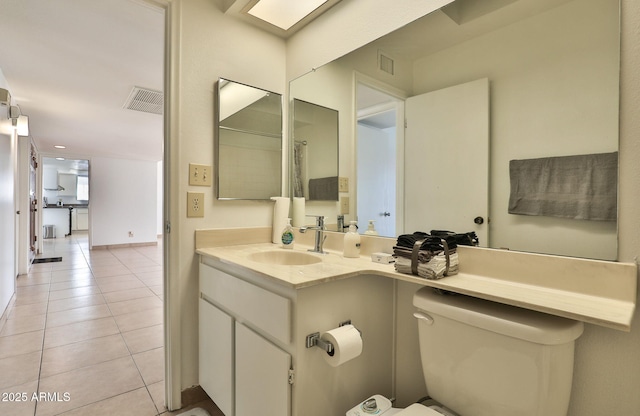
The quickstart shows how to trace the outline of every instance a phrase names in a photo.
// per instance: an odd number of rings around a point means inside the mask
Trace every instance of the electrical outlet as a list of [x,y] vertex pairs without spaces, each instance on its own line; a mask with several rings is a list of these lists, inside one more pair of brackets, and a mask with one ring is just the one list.
[[128,235],[130,238],[134,237],[134,234],[131,230],[130,232],[129,230]]
[[187,192],[187,217],[189,218],[204,217],[204,193]]
[[349,197],[347,196],[342,196],[344,197],[340,197],[340,214],[345,215],[345,214],[349,214]]
[[339,177],[339,192],[349,192],[349,178],[347,177]]
[[211,166],[198,164],[189,163],[189,185],[196,186],[212,186],[212,170]]

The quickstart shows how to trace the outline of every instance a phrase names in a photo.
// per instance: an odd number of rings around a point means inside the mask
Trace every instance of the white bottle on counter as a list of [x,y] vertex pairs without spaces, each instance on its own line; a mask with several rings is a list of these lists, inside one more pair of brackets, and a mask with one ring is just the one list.
[[282,243],[282,247],[288,249],[292,249],[294,244],[294,231],[292,226],[291,225],[291,218],[287,218],[287,224],[282,231],[281,238]]
[[343,257],[348,258],[356,258],[360,257],[360,236],[357,231],[356,221],[350,221],[349,231],[345,234],[344,239],[343,253]]

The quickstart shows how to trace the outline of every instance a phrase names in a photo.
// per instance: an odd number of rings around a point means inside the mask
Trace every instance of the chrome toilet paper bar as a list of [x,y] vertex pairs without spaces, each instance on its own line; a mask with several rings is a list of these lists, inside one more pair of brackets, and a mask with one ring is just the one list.
[[[320,332],[317,332],[307,335],[306,340],[306,348],[318,347],[322,349],[330,355],[334,355],[333,354],[335,350],[334,346],[331,342],[324,340],[320,338]],[[352,324],[350,319],[339,323],[338,326],[340,327]],[[357,330],[361,333],[360,329],[354,328]]]
[[333,344],[320,338],[320,334],[321,333],[318,332],[307,335],[306,340],[306,348],[318,347],[322,349],[328,353],[328,354],[332,355],[334,351],[334,347]]

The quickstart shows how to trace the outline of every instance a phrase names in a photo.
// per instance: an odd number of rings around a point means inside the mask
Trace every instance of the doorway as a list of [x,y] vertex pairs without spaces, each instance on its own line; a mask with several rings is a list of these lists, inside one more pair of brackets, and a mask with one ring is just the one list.
[[396,236],[398,231],[402,229],[403,215],[403,197],[404,191],[403,182],[404,102],[404,98],[390,87],[368,80],[359,79],[356,83],[356,99],[357,117],[356,140],[357,214],[358,228],[362,234],[366,230],[371,220],[379,234],[383,236]]

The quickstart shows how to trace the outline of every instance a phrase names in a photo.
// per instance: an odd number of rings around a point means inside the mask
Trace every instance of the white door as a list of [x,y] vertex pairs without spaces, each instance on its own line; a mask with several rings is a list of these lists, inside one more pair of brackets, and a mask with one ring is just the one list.
[[245,326],[236,321],[236,348],[235,365],[236,377],[235,381],[236,391],[236,416],[245,416],[268,415],[287,416],[291,414],[291,386],[288,381],[289,373],[291,366],[291,356]]
[[358,180],[357,193],[357,215],[359,232],[363,233],[367,230],[368,220],[374,220],[376,230],[383,236],[396,236],[396,141],[395,126],[385,129],[377,128],[358,121],[357,132],[358,141],[357,152],[357,176]]
[[488,246],[489,116],[489,79],[482,79],[412,97],[406,100],[405,163],[405,232],[438,230],[447,230],[460,233],[475,231],[479,237],[481,246]]

